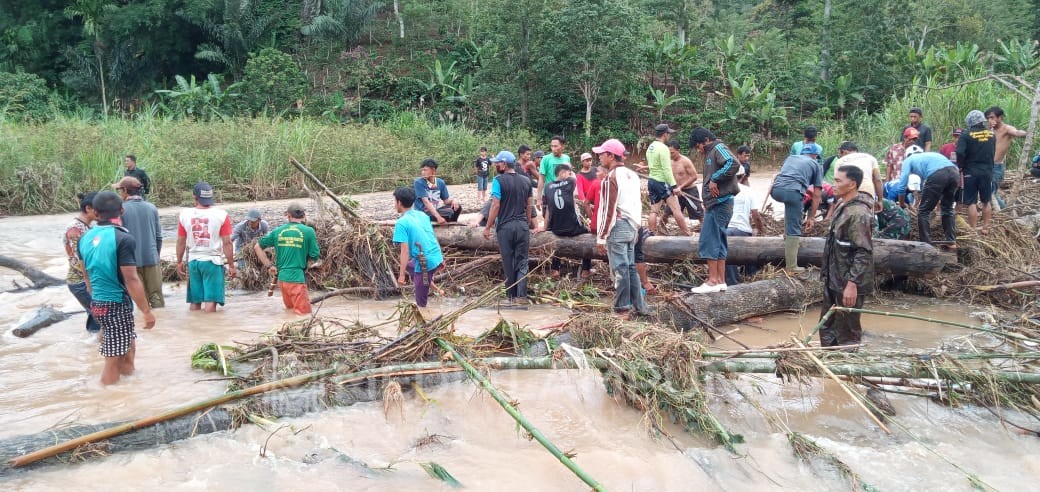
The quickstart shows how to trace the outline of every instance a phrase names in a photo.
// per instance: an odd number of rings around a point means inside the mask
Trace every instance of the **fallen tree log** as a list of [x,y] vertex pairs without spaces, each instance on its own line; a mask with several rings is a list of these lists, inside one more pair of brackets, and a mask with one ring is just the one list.
[[[956,255],[940,251],[931,245],[922,242],[874,239],[874,257],[876,270],[897,275],[925,275],[937,273],[947,265],[957,262]],[[784,261],[783,237],[732,237],[728,239],[729,247],[728,264],[759,264]],[[553,251],[558,257],[606,259],[605,254],[596,250],[594,235],[588,234],[571,237],[559,237],[547,231],[531,235],[531,249],[543,248]],[[663,263],[687,260],[698,260],[698,237],[654,236],[644,241],[642,248],[648,262]],[[434,227],[436,234],[441,245],[463,249],[487,251],[498,251],[497,239],[485,240],[481,228],[461,226]],[[825,238],[805,237],[800,239],[799,264],[820,266]]]
[[58,310],[49,305],[45,305],[39,309],[32,318],[21,324],[12,331],[15,336],[24,338],[32,335],[41,329],[64,320],[76,313],[66,313]]
[[0,255],[0,268],[5,268],[16,271],[23,275],[31,281],[33,285],[32,289],[38,289],[53,286],[65,284],[65,280],[54,277],[36,268],[16,259],[4,255]]
[[680,299],[670,300],[657,314],[665,321],[670,321],[683,330],[698,328],[705,323],[715,327],[738,322],[742,320],[778,312],[802,311],[807,306],[821,301],[823,296],[822,282],[819,278],[819,272],[808,272],[795,277],[781,277],[730,286],[723,292],[707,294],[689,294]]

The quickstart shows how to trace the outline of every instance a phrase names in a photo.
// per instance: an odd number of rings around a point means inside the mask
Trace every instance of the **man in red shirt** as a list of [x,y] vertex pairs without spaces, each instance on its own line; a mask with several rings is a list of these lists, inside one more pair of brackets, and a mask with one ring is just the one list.
[[961,128],[955,128],[952,133],[952,139],[948,142],[942,145],[939,152],[948,159],[955,163],[956,156],[955,152],[956,148],[956,143],[963,131]]

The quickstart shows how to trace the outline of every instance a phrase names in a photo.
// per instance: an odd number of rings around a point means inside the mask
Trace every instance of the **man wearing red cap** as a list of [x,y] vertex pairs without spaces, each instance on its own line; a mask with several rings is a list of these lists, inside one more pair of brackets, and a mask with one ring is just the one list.
[[886,176],[885,181],[887,182],[898,179],[900,177],[902,166],[902,162],[905,156],[905,149],[914,144],[919,136],[918,130],[909,126],[904,130],[901,142],[895,144],[891,146],[886,155],[884,160],[886,168]]
[[609,169],[607,176],[602,180],[600,192],[600,206],[596,231],[597,249],[606,250],[615,288],[613,306],[614,312],[627,319],[634,314],[644,315],[648,314],[636,266],[635,246],[638,240],[638,232],[642,219],[640,179],[635,172],[625,167],[623,162],[625,147],[618,139],[609,139],[591,150],[599,156],[600,164]]

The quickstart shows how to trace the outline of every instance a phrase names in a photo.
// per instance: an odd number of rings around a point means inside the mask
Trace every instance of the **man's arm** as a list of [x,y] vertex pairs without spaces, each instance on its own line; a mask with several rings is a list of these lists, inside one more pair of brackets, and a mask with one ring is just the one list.
[[761,214],[757,208],[751,209],[751,223],[753,231],[753,235],[756,234],[760,234],[764,229],[764,223]]
[[410,259],[410,249],[407,243],[402,242],[400,245],[399,264],[400,263],[398,279],[398,283],[401,285],[407,285],[407,265]]
[[1023,138],[1027,135],[1027,131],[1017,129],[1017,128],[1010,125],[1005,124],[1006,130],[1005,130],[1008,135],[1015,138]]
[[881,180],[879,168],[873,168],[872,177],[875,193],[875,199],[876,203],[875,210],[877,212],[881,211],[881,207],[883,196],[883,185]]
[[149,175],[142,168],[141,172],[142,176],[142,188],[145,195],[150,194],[151,188],[151,183]]
[[156,236],[155,237],[157,252],[158,255],[161,255],[162,246],[163,240],[161,224],[159,218],[157,207],[154,211],[152,220],[155,231]]
[[186,245],[186,236],[178,235],[175,251],[177,266],[177,272],[183,277],[187,275],[186,266],[184,261]]
[[[491,205],[488,216],[484,232],[483,234],[486,239],[490,239],[491,229],[495,223],[499,211],[500,203],[499,199],[492,194]],[[530,210],[528,205],[528,216]]]
[[613,225],[616,213],[617,193],[617,185],[616,176],[613,171],[608,177],[607,196],[604,204],[606,213],[604,216],[604,227],[600,228],[599,235],[597,239],[597,243],[606,240]]
[[867,274],[873,270],[872,233],[872,218],[866,215],[860,214],[851,219],[847,230],[848,234],[847,241],[851,243],[852,261],[848,274],[847,282],[843,294],[844,305],[848,307],[854,306],[860,287],[873,280]]
[[688,178],[683,182],[677,184],[681,191],[687,189],[694,185],[698,179],[698,175],[695,168],[690,160],[682,157],[679,161],[680,167],[684,170],[684,174]]
[[911,162],[904,160],[899,180],[893,187],[893,191],[898,195],[898,203],[901,207],[905,206],[905,195],[907,190],[908,182],[912,166]]
[[236,267],[234,259],[234,251],[230,235],[221,235],[222,245],[222,249],[226,259],[229,275],[232,278],[236,276]]
[[811,204],[811,208],[805,223],[804,230],[808,231],[813,225],[815,221],[815,216],[822,198],[822,186],[814,186]]

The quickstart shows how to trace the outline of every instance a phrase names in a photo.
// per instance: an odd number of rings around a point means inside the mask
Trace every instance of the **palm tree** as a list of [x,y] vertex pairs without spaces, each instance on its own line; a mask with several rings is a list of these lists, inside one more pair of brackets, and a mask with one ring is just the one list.
[[82,17],[84,34],[93,38],[93,49],[97,59],[104,116],[108,116],[108,109],[103,62],[103,44],[101,38],[101,22],[105,13],[114,9],[113,0],[75,0],[72,4],[66,7],[64,11],[65,16],[71,19],[78,17]]

